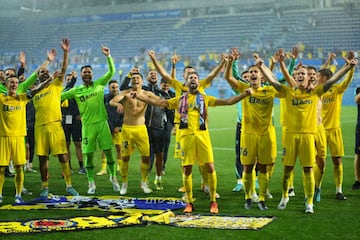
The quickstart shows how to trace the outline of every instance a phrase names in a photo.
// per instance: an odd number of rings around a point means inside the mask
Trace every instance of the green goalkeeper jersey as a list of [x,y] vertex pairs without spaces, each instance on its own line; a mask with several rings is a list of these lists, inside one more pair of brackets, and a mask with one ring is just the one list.
[[61,100],[65,100],[67,99],[74,98],[78,106],[81,118],[82,124],[85,125],[97,123],[108,119],[107,114],[104,102],[104,89],[107,83],[111,80],[115,73],[115,67],[112,58],[109,56],[107,60],[109,68],[105,75],[93,82],[88,86],[81,85],[73,88],[68,91],[61,94]]

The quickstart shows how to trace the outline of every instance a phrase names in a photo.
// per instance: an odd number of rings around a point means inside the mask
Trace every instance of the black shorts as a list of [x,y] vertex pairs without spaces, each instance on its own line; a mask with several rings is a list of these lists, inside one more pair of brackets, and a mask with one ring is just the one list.
[[165,131],[161,129],[158,129],[147,127],[148,133],[150,145],[151,148],[154,153],[158,153],[163,152],[165,135]]
[[71,124],[63,124],[64,133],[65,133],[66,142],[70,142],[72,136],[72,141],[75,142],[81,142],[82,140],[82,126],[81,121],[73,121],[73,123]]

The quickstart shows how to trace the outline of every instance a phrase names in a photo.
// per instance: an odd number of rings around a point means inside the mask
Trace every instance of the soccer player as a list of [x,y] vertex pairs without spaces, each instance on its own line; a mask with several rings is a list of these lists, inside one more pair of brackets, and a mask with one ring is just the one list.
[[256,164],[259,170],[259,199],[258,206],[260,210],[267,210],[268,208],[265,203],[265,197],[269,182],[269,170],[276,158],[273,154],[273,145],[271,127],[273,125],[272,118],[273,101],[277,93],[273,86],[261,86],[262,75],[258,67],[254,65],[249,67],[249,83],[245,83],[237,80],[233,77],[231,67],[232,69],[233,60],[237,57],[231,55],[225,71],[225,78],[229,83],[231,87],[239,92],[243,92],[250,87],[253,92],[252,96],[242,102],[243,106],[242,130],[240,144],[240,160],[243,166],[243,180],[245,195],[245,209],[252,209],[252,193],[255,181],[253,172]]
[[[299,67],[296,72],[296,76],[297,88],[288,87],[278,82],[267,67],[263,64],[263,60],[259,58],[255,61],[265,77],[279,92],[285,99],[286,107],[286,111],[291,114],[286,115],[292,118],[287,121],[283,151],[283,157],[284,171],[282,179],[282,197],[278,207],[280,209],[285,209],[289,200],[288,193],[288,184],[290,174],[294,167],[297,156],[299,156],[300,163],[303,168],[303,181],[305,197],[305,213],[314,213],[313,206],[313,200],[315,188],[314,177],[312,168],[315,164],[315,144],[314,135],[317,129],[316,110],[319,97],[325,92],[348,71],[357,64],[356,60],[349,61],[335,74],[326,82],[318,85],[313,89],[310,90],[305,87],[308,85],[308,70],[303,66]],[[289,73],[286,71],[282,73],[289,76]]]
[[[145,114],[145,124],[147,128],[149,138],[150,148],[150,166],[149,171],[150,173],[155,159],[156,173],[154,183],[157,190],[163,190],[162,180],[162,176],[164,156],[164,143],[165,135],[166,113],[165,109],[160,108],[152,105],[148,105]],[[157,84],[158,84],[158,73],[154,70],[150,70],[146,77],[148,84],[142,87],[143,90],[150,91],[156,95],[165,98],[171,98],[168,94],[160,89]],[[120,89],[127,89],[131,88],[129,85],[131,78],[126,77],[122,83]]]
[[124,115],[122,131],[122,148],[120,166],[120,173],[122,177],[122,183],[120,192],[121,196],[127,194],[128,184],[128,168],[131,154],[133,153],[135,145],[137,147],[140,153],[141,160],[140,164],[141,176],[141,189],[147,194],[151,193],[152,189],[148,185],[148,177],[150,165],[150,146],[148,134],[145,122],[145,113],[148,105],[131,97],[130,94],[133,91],[142,91],[143,77],[139,72],[132,72],[131,77],[131,89],[123,90],[109,102],[110,106],[116,107],[118,112],[124,111]]
[[[345,80],[340,83],[334,85],[323,95],[322,100],[322,112],[323,124],[325,129],[326,137],[327,144],[330,150],[332,158],[334,169],[334,173],[336,188],[335,194],[336,199],[341,200],[347,200],[342,191],[343,175],[343,168],[342,157],[344,154],[344,150],[341,127],[340,118],[342,103],[343,94],[348,87],[351,82],[353,78],[354,72],[354,68],[351,69],[345,79]],[[319,82],[323,83],[327,82],[330,77],[331,79],[332,73],[330,70],[325,68],[319,71]],[[354,53],[349,51],[347,58],[350,59],[354,59]]]
[[[316,163],[313,168],[314,173],[315,189],[314,197],[315,201],[320,202],[321,198],[320,193],[321,195],[321,190],[322,182],[325,170],[326,162],[326,150],[327,146],[326,141],[325,130],[322,121],[322,100],[321,102],[322,96],[318,100],[316,110],[317,126],[317,130],[314,136],[315,145],[316,153],[316,158],[315,156]],[[306,88],[310,90],[315,88],[318,83],[317,74],[316,68],[312,66],[307,66],[308,76],[308,85]],[[289,190],[289,195],[291,193]]]
[[[8,75],[5,81],[5,84],[8,90],[7,94],[0,94],[0,150],[1,154],[0,163],[0,203],[4,202],[2,194],[3,190],[5,172],[5,168],[9,165],[10,159],[14,162],[15,170],[15,178],[14,180],[16,193],[15,198],[15,203],[22,203],[23,201],[21,195],[22,192],[29,193],[23,186],[24,180],[24,176],[23,167],[26,162],[24,142],[24,138],[26,134],[26,105],[30,97],[25,93],[18,94],[19,79],[15,76]],[[39,84],[29,95],[42,89],[52,79],[48,79],[43,84]]]
[[23,201],[21,196],[24,179],[23,167],[26,162],[25,154],[24,139],[26,135],[26,104],[28,99],[25,93],[17,94],[19,79],[15,76],[8,76],[5,83],[8,90],[7,94],[0,94],[0,150],[1,154],[0,163],[0,203],[4,202],[2,194],[4,182],[5,169],[9,164],[11,158],[15,166],[15,180],[14,178],[16,192],[15,197],[15,203],[22,203]]
[[194,209],[193,205],[192,178],[192,168],[196,161],[201,165],[205,166],[210,192],[210,213],[215,214],[219,212],[216,200],[216,195],[217,179],[210,137],[207,122],[208,124],[207,107],[212,106],[231,105],[243,99],[252,93],[252,89],[247,89],[244,93],[230,98],[224,99],[214,97],[202,94],[199,90],[199,77],[197,73],[190,73],[186,80],[186,84],[188,91],[182,95],[168,100],[160,98],[149,92],[132,91],[131,96],[147,103],[170,109],[177,109],[180,113],[180,124],[179,129],[181,136],[180,142],[182,159],[183,175],[183,181],[185,188],[187,205],[184,210],[185,213],[191,213]]
[[[186,84],[186,80],[189,73],[197,71],[191,66],[186,66],[183,71],[183,77],[185,81],[183,83],[175,78],[175,72],[176,64],[179,58],[176,54],[172,57],[172,73],[170,76],[163,67],[159,63],[156,58],[155,51],[149,51],[148,53],[156,69],[165,81],[167,81],[175,91],[175,96],[180,96],[184,92],[188,91]],[[221,57],[221,61],[209,74],[206,78],[199,81],[199,91],[204,94],[204,89],[210,86],[211,82],[225,65],[227,60],[226,55],[222,54]],[[176,132],[176,136],[174,158],[181,158],[179,151],[181,148],[179,140],[181,136],[178,133],[179,124],[180,120],[180,116],[176,111],[174,120]],[[207,179],[207,175],[206,170],[203,165],[199,165],[200,173],[202,178],[202,182],[201,187],[204,192],[208,192]],[[178,190],[183,193],[183,186]],[[217,194],[218,198],[220,196]]]
[[[71,141],[71,137],[75,147],[75,152],[79,165],[79,169],[78,173],[83,175],[86,174],[86,171],[83,164],[83,158],[81,150],[81,143],[82,137],[81,133],[82,125],[79,110],[77,104],[74,99],[69,99],[65,105],[61,107],[62,113],[62,123],[64,130],[66,140],[67,154],[69,162],[71,168],[71,153],[70,149]],[[72,71],[71,73],[67,74],[65,79],[66,85],[63,91],[67,91],[74,87],[77,79],[77,71]]]
[[[60,97],[63,87],[62,86],[68,63],[68,55],[70,48],[70,40],[65,38],[62,41],[60,45],[64,52],[63,59],[63,64],[60,72],[54,72],[54,81],[33,96],[33,100],[35,111],[35,153],[39,158],[41,181],[42,179],[40,197],[47,197],[49,193],[49,174],[48,170],[49,158],[49,152],[55,156],[58,156],[66,185],[66,192],[71,195],[76,196],[80,194],[72,187],[71,172],[67,155],[66,143],[64,131],[62,125],[62,118],[60,102]],[[42,67],[36,72],[40,82],[46,81],[51,75],[46,67]]]
[[355,141],[355,150],[354,167],[354,171],[355,181],[353,185],[352,184],[352,189],[360,189],[360,87],[357,87],[355,91],[356,95],[355,97],[355,101],[357,104],[358,109],[357,120],[356,130]]
[[116,176],[116,168],[113,155],[111,149],[113,144],[110,129],[107,120],[108,119],[104,102],[104,90],[105,86],[115,74],[115,67],[108,47],[102,46],[102,53],[106,56],[109,70],[100,78],[92,82],[93,72],[91,65],[86,65],[81,67],[81,77],[84,84],[73,88],[68,91],[61,94],[61,100],[74,98],[78,106],[82,122],[82,151],[85,156],[84,165],[86,169],[88,181],[88,194],[95,194],[96,188],[94,177],[94,166],[93,159],[97,143],[106,156],[108,165],[110,172],[110,181],[112,184],[114,191],[121,191]]

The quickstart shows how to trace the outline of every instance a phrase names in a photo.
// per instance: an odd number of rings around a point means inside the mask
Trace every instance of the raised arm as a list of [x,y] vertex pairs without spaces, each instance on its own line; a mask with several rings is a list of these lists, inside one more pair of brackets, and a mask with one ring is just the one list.
[[232,69],[234,60],[236,58],[232,55],[230,55],[229,58],[229,60],[226,66],[225,71],[224,77],[225,79],[229,84],[232,88],[236,90],[237,89],[239,84],[238,80],[234,78]]
[[323,86],[324,92],[328,90],[331,86],[344,76],[349,70],[353,68],[358,64],[358,60],[354,58],[355,59],[348,60],[350,59],[344,59],[345,61],[345,65],[338,71],[328,80],[323,84]]
[[281,91],[282,87],[282,85],[275,77],[272,73],[270,69],[265,66],[263,59],[260,58],[256,55],[254,55],[256,64],[259,68],[265,78],[277,91]]
[[326,61],[320,68],[320,69],[324,69],[328,68],[331,63],[333,60],[334,59],[336,58],[336,54],[334,53],[330,53],[328,56],[327,60]]
[[60,44],[61,48],[62,48],[64,53],[63,55],[63,59],[61,71],[61,75],[59,75],[57,79],[62,83],[64,80],[64,79],[68,65],[68,56],[70,48],[70,40],[66,38],[64,38]]
[[17,76],[19,77],[25,73],[26,62],[26,58],[25,53],[24,51],[20,51],[19,55],[19,59],[18,59],[20,63],[20,66],[18,70]]
[[18,91],[16,92],[21,93],[25,93],[31,86],[35,84],[37,77],[37,73],[40,68],[41,67],[46,66],[55,59],[56,55],[56,51],[54,48],[47,52],[47,59],[43,62],[41,66],[36,69],[26,80],[19,84]]
[[228,98],[220,98],[216,99],[215,105],[218,106],[228,105],[232,105],[240,101],[246,97],[250,95],[252,95],[253,91],[251,88],[248,88],[242,93],[232,97]]
[[176,66],[177,62],[181,59],[180,58],[177,54],[176,56],[176,52],[174,50],[174,54],[171,59],[172,65],[171,74],[171,76],[174,80],[176,77]]
[[166,71],[159,63],[156,58],[155,52],[153,51],[149,51],[148,54],[155,67],[158,72],[167,83],[171,85],[173,80],[172,76],[166,72]]
[[275,67],[277,62],[278,62],[279,56],[279,51],[276,51],[272,57],[270,59],[269,69],[272,71],[273,71]]
[[54,78],[54,80],[59,84],[63,84],[67,68],[69,61],[70,42],[71,41],[67,38],[63,38],[60,44],[60,45],[62,49],[64,52],[63,60],[60,74],[55,75],[58,77]]
[[286,66],[285,65],[285,61],[284,63],[285,58],[285,54],[283,49],[279,49],[278,54],[279,58],[278,58],[281,70],[285,79],[289,86],[294,87],[297,85],[296,82],[291,75],[288,70]]
[[168,101],[153,94],[152,92],[144,91],[138,92],[134,91],[130,93],[131,97],[138,99],[148,104],[157,106],[165,108],[168,108],[169,106]]
[[224,53],[220,55],[221,59],[221,62],[210,72],[208,76],[204,79],[206,83],[206,85],[209,85],[218,74],[225,65],[226,64],[228,60],[228,56]]
[[100,79],[96,80],[99,84],[104,86],[112,79],[115,74],[115,66],[112,58],[110,54],[110,50],[109,48],[102,45],[102,52],[106,57],[107,58],[108,70]]
[[[347,89],[353,79],[355,68],[356,67],[352,68],[351,68],[345,78],[340,84],[342,89]],[[348,62],[355,58],[354,52],[353,51],[349,51],[345,60],[345,58],[343,59],[347,62]]]

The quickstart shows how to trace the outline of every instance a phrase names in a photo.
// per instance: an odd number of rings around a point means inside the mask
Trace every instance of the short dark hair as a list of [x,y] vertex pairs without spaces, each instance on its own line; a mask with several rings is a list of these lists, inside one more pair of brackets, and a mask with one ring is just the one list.
[[307,68],[307,70],[314,70],[316,73],[317,71],[316,67],[312,66],[313,65],[309,65],[305,68]]
[[183,70],[183,72],[187,71],[185,70],[190,68],[192,69],[195,69],[193,66],[190,65],[186,66],[185,66]]
[[110,80],[108,84],[109,86],[113,83],[119,83],[115,80],[113,79],[111,80]]
[[14,68],[7,68],[4,70],[4,74],[5,72],[10,70],[15,72],[16,74],[16,69]]
[[247,73],[250,73],[248,72],[250,71],[246,70],[242,72],[241,75],[242,76]]
[[142,79],[144,79],[142,74],[138,72],[134,73],[131,73],[131,76],[136,75],[140,75]]
[[92,71],[92,69],[91,65],[85,65],[81,67],[80,71],[81,71],[85,68],[90,68]]
[[330,69],[324,68],[325,69],[321,69],[317,72],[322,76],[324,76],[328,79],[330,79],[333,75],[332,71]]

